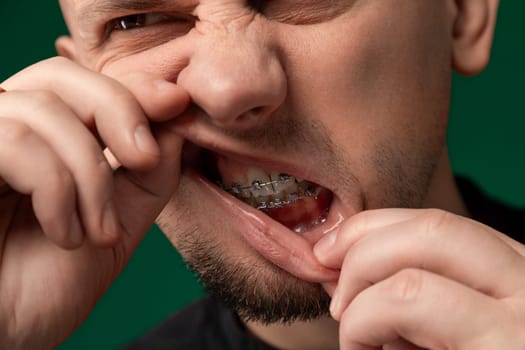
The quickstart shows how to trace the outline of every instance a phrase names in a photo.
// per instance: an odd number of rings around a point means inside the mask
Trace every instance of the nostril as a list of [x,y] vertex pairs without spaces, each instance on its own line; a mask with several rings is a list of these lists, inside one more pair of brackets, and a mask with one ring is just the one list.
[[271,106],[259,106],[257,107],[251,108],[251,109],[239,115],[237,119],[241,121],[244,121],[252,119],[263,119],[274,110]]
[[249,113],[257,116],[258,115],[260,115],[264,113],[265,108],[264,106],[261,106],[253,108],[249,111]]
[[243,129],[253,127],[262,123],[263,123],[266,118],[274,109],[268,106],[259,106],[246,111],[246,112],[239,114],[238,116],[227,121],[221,122],[222,126],[238,129]]

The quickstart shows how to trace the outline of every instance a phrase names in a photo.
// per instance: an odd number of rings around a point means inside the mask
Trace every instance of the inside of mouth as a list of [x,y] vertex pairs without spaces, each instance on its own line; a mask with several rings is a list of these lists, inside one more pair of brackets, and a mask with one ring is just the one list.
[[261,211],[270,217],[297,233],[306,232],[326,222],[333,195],[331,191],[315,183],[295,177],[289,174],[272,171],[268,171],[258,168],[242,166],[242,170],[238,169],[232,170],[232,164],[227,167],[218,163],[217,158],[208,154],[204,163],[203,170],[204,174],[224,190],[233,196],[256,209]]

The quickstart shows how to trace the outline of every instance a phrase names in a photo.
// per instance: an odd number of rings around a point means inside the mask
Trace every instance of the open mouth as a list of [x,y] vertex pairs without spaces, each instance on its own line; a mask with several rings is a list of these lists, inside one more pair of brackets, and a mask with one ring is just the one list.
[[326,222],[333,196],[332,192],[322,186],[286,173],[257,167],[239,162],[210,151],[203,151],[200,157],[202,161],[200,165],[201,172],[207,179],[216,184],[223,190],[241,201],[262,212],[291,230],[297,233],[307,232]]
[[308,281],[318,283],[337,280],[340,272],[321,265],[314,256],[312,247],[323,235],[336,229],[348,215],[341,201],[328,189],[308,179],[317,176],[306,169],[297,168],[293,164],[279,163],[267,159],[253,158],[248,154],[240,155],[224,153],[207,143],[210,148],[202,148],[190,142],[186,142],[183,151],[182,171],[188,175],[188,179],[203,201],[203,210],[211,210],[210,214],[227,215],[230,222],[228,226],[233,234],[238,234],[256,251],[263,257],[296,277]]

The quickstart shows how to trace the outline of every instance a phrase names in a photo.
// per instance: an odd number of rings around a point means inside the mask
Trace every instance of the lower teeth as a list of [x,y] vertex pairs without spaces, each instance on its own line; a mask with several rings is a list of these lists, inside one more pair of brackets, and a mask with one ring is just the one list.
[[296,233],[302,233],[307,231],[312,227],[325,223],[327,220],[326,216],[321,216],[310,223],[306,225],[298,225],[293,228],[293,231]]
[[[288,228],[298,234],[306,232],[317,226],[326,222],[332,197],[330,192],[319,185],[303,180],[299,180],[291,176],[269,182],[253,181],[252,186],[245,186],[237,184],[231,184],[227,186],[219,182],[219,186],[232,195],[256,209],[263,212],[270,217]],[[282,186],[283,181],[287,181],[289,186]],[[287,208],[289,205],[289,209],[279,210],[282,208]],[[261,191],[260,188],[266,189]],[[268,191],[271,187],[272,191]]]
[[[317,197],[323,188],[319,186],[304,180],[296,180],[297,186],[297,191],[293,193],[280,193],[273,195],[261,197],[261,196],[254,197],[250,190],[250,186],[243,187],[239,185],[235,185],[227,186],[221,183],[218,185],[223,188],[223,189],[242,201],[261,211],[272,209],[282,208],[295,203],[300,200],[306,198],[312,198],[317,199]],[[267,184],[257,182],[256,186],[267,185]],[[284,181],[290,181],[289,177]]]
[[254,201],[247,201],[243,199],[245,202],[253,206],[259,210],[265,211],[263,210],[282,208],[295,203],[300,200],[306,198],[312,198],[317,199],[318,194],[321,190],[321,186],[314,189],[309,189],[300,194],[298,193],[294,193],[287,195],[285,200],[278,198],[273,199],[268,201],[258,202],[256,198]]

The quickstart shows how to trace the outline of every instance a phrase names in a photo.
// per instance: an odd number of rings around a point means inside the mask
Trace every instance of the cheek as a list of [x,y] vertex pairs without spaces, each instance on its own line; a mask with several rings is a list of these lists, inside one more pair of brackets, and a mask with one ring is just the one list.
[[138,52],[130,52],[125,48],[116,48],[107,51],[95,58],[91,68],[96,71],[112,77],[119,77],[134,72],[140,72],[149,73],[151,76],[170,81],[176,81],[179,74],[186,66],[188,62],[188,55],[185,49],[182,49],[180,44],[176,40]]
[[296,31],[291,38],[297,44],[290,46],[286,53],[290,60],[287,69],[290,79],[290,94],[295,109],[299,114],[320,119],[332,133],[333,140],[340,146],[351,163],[360,165],[353,171],[362,172],[361,177],[369,179],[374,166],[365,160],[374,158],[374,154],[388,145],[399,154],[432,148],[441,148],[445,133],[450,89],[450,42],[447,36],[445,5],[424,4],[419,7],[412,1],[387,2],[370,0],[369,5],[362,5],[330,23]]
[[[187,175],[182,174],[179,185],[176,192],[159,216],[156,222],[173,245],[180,251],[185,258],[189,258],[194,247],[199,247],[216,251],[228,251],[235,252],[239,255],[243,255],[246,250],[246,245],[231,228],[231,218],[219,209],[203,204],[202,189],[194,182],[189,180]],[[204,210],[207,215],[201,215]]]
[[404,206],[418,206],[426,192],[430,178],[444,146],[450,91],[450,40],[447,35],[445,6],[432,2],[400,1],[395,2],[383,1],[371,1],[342,17],[329,24],[298,30],[288,39],[295,44],[289,46],[285,53],[288,58],[287,72],[290,80],[290,98],[295,114],[322,122],[331,133],[331,137],[341,154],[340,172],[355,175],[367,207]]

